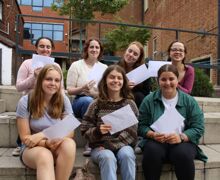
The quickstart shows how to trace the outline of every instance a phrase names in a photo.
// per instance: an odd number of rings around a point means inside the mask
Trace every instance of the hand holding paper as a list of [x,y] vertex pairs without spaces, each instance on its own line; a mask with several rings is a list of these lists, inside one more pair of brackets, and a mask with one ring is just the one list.
[[88,75],[88,79],[89,81],[93,80],[96,82],[96,86],[98,84],[101,79],[103,74],[107,67],[103,67],[103,66],[97,63],[95,63],[92,69]]
[[138,121],[133,111],[130,106],[131,105],[127,105],[109,114],[104,116],[101,118],[105,124],[110,125],[111,125],[112,129],[110,131],[111,134],[113,134],[123,130],[134,125],[138,123]]
[[65,118],[54,125],[49,127],[49,128],[43,130],[44,135],[49,139],[65,138],[64,137],[66,136],[80,125],[80,122],[72,115],[67,115]]
[[181,129],[181,127],[185,118],[177,111],[175,107],[168,110],[166,110],[163,115],[150,126],[155,132],[162,133],[173,133],[175,132],[179,134]]
[[35,69],[41,67],[43,67],[47,64],[53,64],[54,62],[54,58],[53,58],[46,56],[39,55],[35,54],[33,54],[32,59],[32,68]]

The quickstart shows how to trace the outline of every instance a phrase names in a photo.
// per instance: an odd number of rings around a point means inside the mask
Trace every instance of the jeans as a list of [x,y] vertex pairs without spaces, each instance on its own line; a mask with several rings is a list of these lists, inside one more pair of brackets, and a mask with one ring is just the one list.
[[87,110],[87,109],[89,105],[93,100],[93,98],[89,96],[76,96],[76,97],[73,102],[72,104],[72,108],[75,116],[78,118],[83,118],[83,116]]
[[129,146],[124,146],[115,153],[114,153],[110,150],[97,148],[93,149],[91,153],[91,157],[94,162],[98,164],[101,172],[101,179],[104,180],[117,180],[117,165],[119,165],[121,174],[122,180],[135,180],[136,172],[136,164],[135,162],[136,156],[135,156],[133,148]]

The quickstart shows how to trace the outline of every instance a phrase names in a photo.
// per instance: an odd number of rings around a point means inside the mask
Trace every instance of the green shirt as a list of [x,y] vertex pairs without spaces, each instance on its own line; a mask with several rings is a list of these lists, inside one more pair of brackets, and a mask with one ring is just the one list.
[[[183,133],[187,135],[189,139],[189,141],[195,144],[198,144],[200,139],[204,133],[204,115],[198,104],[195,99],[191,96],[182,92],[182,91],[178,90],[178,101],[176,107],[177,111],[185,118],[184,123],[185,127]],[[145,138],[146,140],[146,135],[149,130],[151,130],[150,126],[164,113],[165,108],[162,101],[161,91],[157,90],[144,98],[139,110],[140,111],[139,120],[138,131],[139,135]],[[207,161],[207,157],[202,153],[201,149],[197,146],[198,148],[197,158],[203,161]],[[144,139],[141,145],[143,146],[145,142]]]

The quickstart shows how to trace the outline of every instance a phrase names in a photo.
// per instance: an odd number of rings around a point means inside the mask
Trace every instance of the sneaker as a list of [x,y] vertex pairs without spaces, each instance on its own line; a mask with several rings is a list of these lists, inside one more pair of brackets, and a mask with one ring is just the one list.
[[87,145],[89,144],[86,144],[85,149],[83,153],[84,156],[90,156],[91,152],[92,149]]
[[135,150],[134,148],[135,154],[141,154],[142,152],[141,148],[139,146],[135,146]]
[[12,151],[12,155],[15,156],[19,156],[20,155],[21,147],[17,146],[19,147],[17,147]]

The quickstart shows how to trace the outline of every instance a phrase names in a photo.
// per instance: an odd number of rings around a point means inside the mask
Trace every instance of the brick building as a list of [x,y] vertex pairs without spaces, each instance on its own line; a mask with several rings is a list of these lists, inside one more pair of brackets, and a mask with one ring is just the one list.
[[55,47],[52,53],[52,56],[55,57],[55,61],[61,65],[61,67],[65,69],[66,55],[69,51],[69,21],[64,20],[58,18],[68,18],[68,16],[61,16],[56,12],[51,9],[51,4],[56,2],[56,0],[18,0],[25,23],[24,24],[23,44],[22,55],[22,60],[32,57],[32,55],[35,49],[34,45],[36,41],[39,37],[45,36],[50,38],[54,41]]
[[[209,0],[205,1],[199,0],[178,0],[174,1],[170,0],[145,0],[145,24],[151,25],[156,27],[171,28],[185,29],[195,31],[214,33],[218,33],[218,27],[217,23],[218,11],[217,0]],[[187,56],[187,61],[193,63],[201,63],[210,65],[213,64],[217,64],[217,37],[215,36],[186,33],[181,32],[179,35],[179,40],[185,43],[188,51]],[[176,33],[169,31],[153,30],[151,38],[148,44],[148,49],[149,57],[156,59],[167,59],[167,47],[172,41],[176,39]],[[213,70],[206,70],[206,71],[210,77],[210,79],[217,89],[220,84],[220,73],[217,73],[217,70],[211,69]]]
[[[9,85],[14,84],[17,71],[16,66],[17,68],[16,53],[16,31],[21,34],[23,33],[23,21],[21,18],[21,27],[20,25],[18,29],[16,29],[16,15],[21,13],[17,0],[0,0],[0,84],[7,85]],[[18,46],[22,46],[22,40],[23,39],[19,38],[17,44],[18,42]]]

